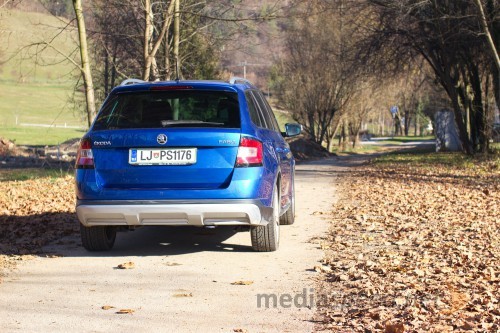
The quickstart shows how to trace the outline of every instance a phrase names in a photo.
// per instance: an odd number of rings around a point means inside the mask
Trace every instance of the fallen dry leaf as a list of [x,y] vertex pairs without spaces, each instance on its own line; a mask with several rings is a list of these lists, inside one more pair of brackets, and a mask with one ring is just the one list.
[[118,265],[117,268],[120,269],[134,269],[135,267],[135,263],[130,261],[131,262],[126,262]]
[[188,297],[193,297],[193,294],[191,293],[176,293],[178,294],[174,294],[173,297],[179,298]]
[[174,262],[168,262],[164,264],[167,266],[178,266],[182,265],[182,264]]
[[118,314],[132,314],[136,311],[132,309],[120,309],[120,310],[115,313]]
[[[328,214],[331,221],[330,232],[320,244],[325,253],[322,265],[331,267],[331,273],[318,275],[318,289],[322,298],[317,307],[321,330],[344,332],[451,332],[455,330],[491,332],[497,331],[500,323],[498,258],[500,254],[500,168],[487,169],[480,164],[465,168],[442,165],[432,166],[396,163],[388,163],[352,168],[344,174],[338,187],[339,199],[333,207],[334,214]],[[322,271],[321,266],[316,266],[315,271]],[[393,322],[394,318],[398,318],[402,323]]]
[[108,305],[107,305],[105,305],[101,307],[101,309],[106,310],[112,309],[116,307]]
[[60,258],[65,256],[62,254],[47,254],[46,257],[49,258]]
[[331,267],[326,265],[318,265],[314,267],[314,270],[319,273],[327,273],[332,271]]
[[387,333],[404,333],[405,331],[405,327],[403,324],[399,323],[395,324],[387,323],[386,322],[384,332]]
[[401,306],[405,305],[407,302],[407,300],[405,298],[401,297],[397,298],[394,301],[396,305]]
[[253,281],[234,281],[236,282],[232,282],[231,285],[250,285],[254,283]]

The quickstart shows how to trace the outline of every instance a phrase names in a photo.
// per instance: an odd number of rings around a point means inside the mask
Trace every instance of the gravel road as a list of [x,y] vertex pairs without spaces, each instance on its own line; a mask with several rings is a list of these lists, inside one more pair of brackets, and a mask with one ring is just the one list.
[[[336,197],[335,183],[345,165],[338,157],[297,165],[296,175],[297,217],[294,225],[282,227],[280,250],[272,253],[251,252],[249,232],[235,233],[232,228],[203,229],[150,227],[131,232],[118,234],[117,242],[112,252],[97,254],[88,253],[79,246],[79,237],[69,237],[45,248],[50,255],[22,262],[0,285],[0,332],[260,332],[311,332],[314,328],[313,315],[315,310],[310,301],[316,273],[313,269],[323,257],[318,238],[328,230],[328,214]],[[133,261],[134,269],[118,269],[117,265]],[[269,294],[269,309],[263,297],[258,307],[258,294]],[[272,294],[279,300],[275,308]],[[305,288],[307,299],[296,296],[304,293]],[[294,296],[298,305],[293,304]]]

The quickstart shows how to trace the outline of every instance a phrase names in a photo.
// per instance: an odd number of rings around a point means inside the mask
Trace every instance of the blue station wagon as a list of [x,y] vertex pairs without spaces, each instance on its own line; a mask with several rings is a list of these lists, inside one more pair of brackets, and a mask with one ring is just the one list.
[[294,223],[294,158],[285,138],[300,134],[301,126],[297,124],[285,124],[285,132],[281,132],[271,108],[262,93],[246,80],[235,78],[228,82],[208,81],[184,81],[146,82],[138,80],[126,80],[110,93],[89,130],[81,140],[76,162],[76,211],[81,227],[82,244],[89,251],[110,250],[114,245],[117,231],[131,229],[141,226],[179,226],[184,225],[204,227],[225,226],[242,226],[250,229],[252,248],[257,251],[276,251],[279,245],[280,225]]

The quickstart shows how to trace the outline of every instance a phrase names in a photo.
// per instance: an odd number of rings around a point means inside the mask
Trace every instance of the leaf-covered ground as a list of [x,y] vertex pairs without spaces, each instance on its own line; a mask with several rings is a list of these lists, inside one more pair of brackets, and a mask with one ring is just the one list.
[[331,234],[321,243],[326,252],[319,287],[318,312],[319,330],[342,332],[458,332],[463,331],[500,332],[500,172],[498,160],[480,162],[467,160],[460,156],[439,154],[411,155],[395,155],[353,170],[341,179],[341,199],[333,208]]
[[43,246],[66,235],[76,233],[78,226],[74,212],[74,181],[72,175],[60,178],[54,178],[50,177],[20,181],[0,181],[0,278],[3,270],[14,266],[15,261],[24,259],[23,255],[40,254]]

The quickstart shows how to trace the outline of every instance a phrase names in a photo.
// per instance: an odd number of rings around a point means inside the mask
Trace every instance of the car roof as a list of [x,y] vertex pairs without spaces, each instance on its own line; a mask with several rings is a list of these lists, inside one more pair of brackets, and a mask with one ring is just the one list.
[[133,79],[125,80],[121,85],[114,88],[112,93],[129,92],[146,91],[167,88],[164,90],[174,90],[177,88],[181,90],[197,89],[201,90],[215,90],[237,92],[255,88],[249,81],[243,80],[239,80],[228,82],[224,81],[206,80],[186,80],[164,81],[159,81],[149,82]]

